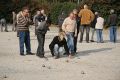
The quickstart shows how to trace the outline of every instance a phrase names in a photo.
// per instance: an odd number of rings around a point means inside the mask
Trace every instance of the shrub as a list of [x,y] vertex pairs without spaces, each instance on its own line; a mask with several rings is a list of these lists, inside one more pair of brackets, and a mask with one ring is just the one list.
[[74,3],[68,2],[64,2],[66,3],[58,3],[54,4],[53,2],[53,6],[50,7],[52,7],[50,12],[51,14],[51,18],[53,23],[56,24],[57,22],[58,17],[61,12],[64,11],[67,16],[69,13],[70,12],[75,8],[76,8],[77,5]]

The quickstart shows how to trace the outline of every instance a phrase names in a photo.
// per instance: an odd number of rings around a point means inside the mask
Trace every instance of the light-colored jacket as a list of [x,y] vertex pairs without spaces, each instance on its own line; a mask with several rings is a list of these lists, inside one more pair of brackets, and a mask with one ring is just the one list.
[[70,32],[74,32],[76,36],[77,32],[77,24],[75,19],[73,20],[70,19],[70,17],[67,17],[64,21],[62,25],[62,30],[66,32],[66,33]]
[[95,26],[96,29],[103,29],[104,25],[104,18],[100,17],[98,17],[97,20],[97,22]]
[[81,19],[81,25],[90,25],[91,23],[94,19],[94,15],[92,11],[88,9],[82,9],[79,13],[78,15]]

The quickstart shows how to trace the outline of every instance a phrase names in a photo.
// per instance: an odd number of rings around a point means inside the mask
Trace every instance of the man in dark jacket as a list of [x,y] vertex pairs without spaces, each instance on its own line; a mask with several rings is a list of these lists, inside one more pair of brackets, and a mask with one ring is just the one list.
[[[40,10],[37,10],[36,12],[36,16],[35,14],[33,18],[33,22],[35,25],[35,21],[38,15],[39,17],[40,13]],[[37,34],[36,31],[36,27],[38,26],[35,26],[35,35]]]
[[64,47],[65,50],[65,54],[68,55],[69,55],[69,50],[67,44],[65,37],[64,39],[65,33],[64,32],[60,32],[58,36],[55,36],[51,43],[50,42],[49,48],[53,57],[55,54],[55,59],[59,58],[60,50],[61,47]]
[[73,11],[76,21],[77,25],[77,36],[74,37],[74,50],[75,54],[77,50],[77,41],[79,32],[80,26],[80,17],[78,15],[78,11],[79,10],[75,9]]
[[95,26],[97,22],[98,14],[98,12],[95,12],[95,17],[91,24],[92,31],[91,40],[89,41],[94,42],[94,36],[95,30]]
[[117,23],[118,21],[117,14],[115,14],[113,8],[110,12],[110,14],[108,20],[108,24],[110,27],[110,41],[115,43],[117,39],[116,40],[117,30]]
[[41,58],[44,58],[44,45],[45,39],[45,35],[48,29],[48,27],[47,23],[48,25],[46,17],[43,12],[45,11],[41,11],[41,14],[40,15],[36,17],[35,22],[35,26],[37,26],[36,31],[37,38],[38,42],[37,54],[36,55]]

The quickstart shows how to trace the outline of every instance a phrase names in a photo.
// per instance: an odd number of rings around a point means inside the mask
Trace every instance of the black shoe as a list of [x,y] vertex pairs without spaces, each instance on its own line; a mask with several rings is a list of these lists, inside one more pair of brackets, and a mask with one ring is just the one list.
[[59,59],[60,57],[59,56],[55,56],[55,59]]
[[29,52],[31,53],[27,53],[27,55],[34,55],[36,54]]
[[45,56],[43,55],[36,55],[40,58],[45,58]]
[[90,40],[92,42],[96,42],[94,40]]
[[25,54],[21,53],[20,54],[21,56],[25,56]]

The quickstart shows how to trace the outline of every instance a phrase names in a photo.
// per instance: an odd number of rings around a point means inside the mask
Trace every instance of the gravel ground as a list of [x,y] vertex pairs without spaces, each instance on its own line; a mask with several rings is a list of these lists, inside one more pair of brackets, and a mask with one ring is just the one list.
[[[48,58],[44,59],[41,59],[34,55],[20,56],[19,53],[19,42],[17,37],[16,36],[16,32],[0,32],[0,80],[120,80],[120,35],[120,31],[118,34],[118,42],[114,44],[114,43],[109,42],[109,38],[108,31],[104,31],[104,39],[105,43],[95,43],[97,42],[92,43],[88,43],[82,42],[84,43],[78,43],[78,51],[76,56],[71,59],[70,59],[67,57],[63,56],[59,59],[55,60],[53,57],[52,59],[48,46],[55,35],[57,35],[58,29],[53,27],[52,27],[46,36],[45,47],[45,56]],[[34,35],[34,30],[35,29],[31,28],[31,42],[32,52],[35,53],[36,53],[37,46],[38,44],[35,36]],[[10,26],[9,29],[10,30],[11,30]]]

